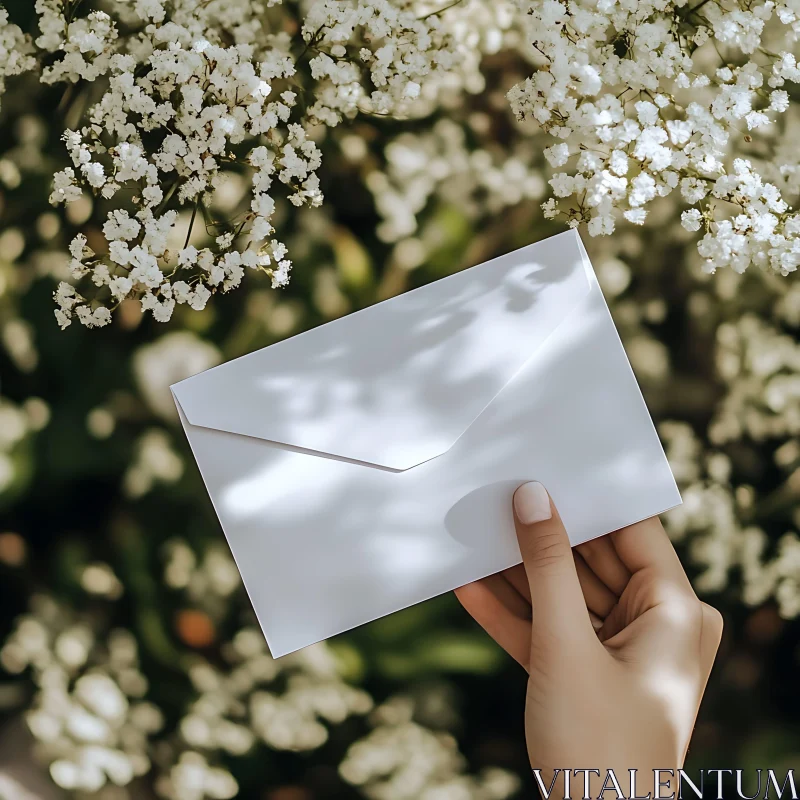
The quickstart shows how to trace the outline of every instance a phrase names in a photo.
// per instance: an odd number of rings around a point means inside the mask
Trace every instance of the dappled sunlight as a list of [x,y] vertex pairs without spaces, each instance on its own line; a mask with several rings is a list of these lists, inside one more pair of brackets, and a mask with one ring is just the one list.
[[190,423],[399,469],[410,468],[447,450],[588,291],[590,285],[572,232],[506,255],[241,358],[173,387]]
[[[443,282],[406,296],[418,315],[408,337],[401,337],[391,304],[373,307],[372,315],[387,309],[388,339],[380,316],[356,315],[399,360],[387,361],[360,336],[351,340],[352,359],[334,334],[349,317],[330,326],[331,350],[316,364],[318,345],[305,334],[172,387],[184,412],[187,404],[207,427],[185,423],[187,434],[273,653],[285,653],[516,564],[520,558],[511,512],[511,495],[518,484],[536,478],[550,489],[574,544],[608,532],[679,503],[679,495],[598,285],[561,309],[563,322],[551,336],[503,349],[492,318],[454,327],[450,337],[431,339],[431,366],[420,373],[413,362],[416,326],[426,328],[427,292]],[[278,436],[321,435],[314,443],[341,442],[343,448],[367,447],[374,460],[401,453],[399,436],[410,436],[409,458],[444,440],[431,436],[437,425],[457,438],[449,450],[400,472],[257,438],[270,428]],[[267,367],[270,352],[288,345],[299,356],[301,344],[308,360],[283,363],[284,373],[272,374]],[[443,399],[462,390],[470,363],[485,392],[447,405]],[[252,386],[272,387],[280,414],[258,413],[264,398]],[[570,260],[581,257],[574,233],[554,239]],[[494,309],[500,320],[538,316],[537,307],[520,314]],[[302,401],[289,394],[294,367]],[[499,356],[492,365],[482,338],[492,343]],[[422,418],[420,439],[406,422]],[[509,295],[504,281],[496,290],[504,305]],[[539,335],[552,332],[552,319],[537,329]],[[575,279],[588,280],[581,259]],[[221,396],[232,397],[236,418]],[[528,360],[515,376],[517,358]],[[507,321],[500,330],[506,335],[514,326]],[[508,384],[495,392],[501,374]],[[229,426],[250,436],[228,433]],[[544,292],[542,302],[556,302]]]

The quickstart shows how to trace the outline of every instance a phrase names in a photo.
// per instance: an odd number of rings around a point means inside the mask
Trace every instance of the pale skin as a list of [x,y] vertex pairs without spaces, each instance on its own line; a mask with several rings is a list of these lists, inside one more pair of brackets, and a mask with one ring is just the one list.
[[[488,634],[529,673],[524,722],[529,759],[548,787],[556,769],[599,769],[603,777],[612,768],[628,797],[629,769],[637,769],[637,795],[654,794],[653,770],[682,768],[698,711],[722,635],[722,616],[697,598],[674,549],[657,516],[572,548],[556,508],[542,484],[532,482],[519,487],[514,498],[515,520],[523,564],[455,590],[459,601]],[[573,796],[582,796],[583,776],[573,777]],[[603,780],[592,777],[592,796],[597,796]],[[558,782],[552,796],[563,796],[563,782]],[[666,797],[676,788],[674,783],[660,790]]]

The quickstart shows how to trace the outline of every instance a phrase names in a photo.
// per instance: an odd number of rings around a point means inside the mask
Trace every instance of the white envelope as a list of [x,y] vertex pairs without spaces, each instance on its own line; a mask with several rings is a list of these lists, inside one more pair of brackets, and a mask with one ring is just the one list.
[[571,230],[453,275],[196,375],[171,387],[184,428],[273,656],[277,657],[520,563],[510,500],[517,485],[534,478],[548,487],[574,545],[664,511],[682,501],[579,235]]

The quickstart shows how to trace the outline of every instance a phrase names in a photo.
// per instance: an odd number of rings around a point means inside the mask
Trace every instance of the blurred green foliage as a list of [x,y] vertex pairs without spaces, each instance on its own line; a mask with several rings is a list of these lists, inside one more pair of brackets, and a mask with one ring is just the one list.
[[[19,171],[19,182],[5,180],[0,191],[0,396],[33,419],[41,401],[49,419],[12,446],[13,477],[0,492],[0,640],[5,638],[33,595],[43,591],[102,631],[118,626],[135,632],[152,701],[164,712],[167,730],[176,725],[194,694],[185,670],[196,653],[221,666],[221,648],[252,616],[241,588],[226,597],[194,597],[164,582],[166,543],[180,537],[199,557],[225,542],[176,419],[163,416],[148,395],[148,385],[163,393],[173,371],[181,372],[181,350],[159,380],[137,376],[136,364],[147,348],[180,331],[212,345],[224,361],[553,233],[532,200],[494,211],[481,205],[486,196],[478,189],[460,205],[450,195],[433,194],[417,217],[425,258],[413,269],[400,263],[394,243],[375,234],[381,220],[366,178],[386,167],[385,145],[403,131],[425,131],[432,121],[396,123],[374,119],[344,125],[323,141],[325,208],[296,214],[281,206],[279,227],[295,261],[290,287],[277,293],[251,275],[243,289],[215,299],[203,313],[180,307],[166,328],[124,307],[110,328],[96,332],[74,326],[62,334],[55,325],[51,296],[69,239],[79,230],[91,237],[101,220],[95,209],[81,219],[47,205],[51,175],[67,162],[60,140],[60,91],[23,78],[5,95],[0,116],[0,154]],[[613,246],[590,242],[597,263],[621,263],[629,278],[623,289],[606,292],[655,419],[684,421],[703,442],[725,388],[715,369],[719,325],[749,313],[768,319],[779,295],[767,281],[747,276],[727,295],[693,271],[686,238],[677,233],[669,208],[658,225],[620,232]],[[525,677],[447,595],[340,636],[330,644],[345,678],[380,700],[400,691],[416,697],[445,696],[448,704],[430,714],[427,723],[454,731],[473,771],[488,765],[505,766],[523,778],[522,798],[532,793],[522,729]],[[754,609],[743,605],[735,573],[730,583],[708,597],[726,613],[727,631],[690,753],[690,767],[736,765],[743,768],[797,766],[800,749],[798,665],[800,658],[800,622],[782,619],[771,600]],[[358,796],[336,773],[348,745],[365,732],[362,719],[332,727],[327,743],[310,753],[286,753],[260,746],[242,757],[227,756],[224,763],[241,785],[241,798],[293,800]],[[738,481],[758,487],[769,507],[764,523],[774,540],[789,527],[797,498],[772,462],[774,446],[742,441],[727,447]],[[502,146],[510,122],[492,98],[514,78],[515,64],[492,64],[486,95],[467,99],[464,108],[438,114],[470,130],[466,120],[479,112],[493,121],[488,133],[469,146]],[[146,432],[162,430],[184,468],[166,481],[155,475],[146,489],[131,487],[131,470]],[[31,701],[31,688],[10,675],[0,683],[0,714],[15,720]],[[86,568],[106,563],[123,587],[118,599],[85,590]],[[30,22],[31,2],[8,3],[13,19]],[[356,137],[365,144],[362,158],[347,157],[346,137]],[[136,788],[148,797],[147,780]],[[687,545],[678,545],[690,565]]]

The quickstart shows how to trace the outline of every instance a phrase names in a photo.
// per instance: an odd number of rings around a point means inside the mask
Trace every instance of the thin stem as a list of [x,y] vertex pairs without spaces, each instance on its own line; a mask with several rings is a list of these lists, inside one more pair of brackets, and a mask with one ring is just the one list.
[[453,0],[455,1],[441,8],[428,13],[428,14],[418,17],[418,20],[423,21],[433,16],[440,14],[449,9],[460,4],[463,0]]
[[66,111],[69,107],[75,92],[76,83],[68,83],[68,84],[56,109],[56,114],[60,116],[66,116]]
[[241,234],[249,218],[249,214],[242,221],[238,227],[234,234],[234,240],[236,240]]
[[183,248],[185,249],[188,247],[196,216],[199,203],[199,200],[197,200],[194,205],[191,217],[189,226]]
[[698,4],[688,9],[688,13],[691,14],[696,12],[711,0],[702,0]]
[[177,179],[173,182],[164,198],[156,210],[155,214],[157,215],[166,208],[168,203],[178,186],[180,182],[180,178],[175,178]]
[[65,23],[67,27],[74,18],[76,12],[82,1],[83,0],[75,0],[70,6],[69,0],[65,0],[64,6],[65,16]]
[[308,41],[303,49],[297,58],[297,63],[299,63],[305,55],[307,51],[311,48],[313,48],[317,41],[325,26],[321,26],[312,36]]

